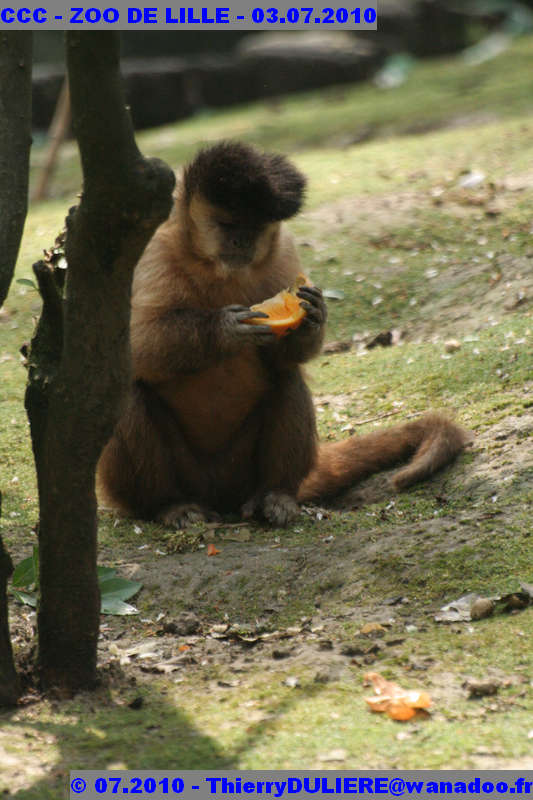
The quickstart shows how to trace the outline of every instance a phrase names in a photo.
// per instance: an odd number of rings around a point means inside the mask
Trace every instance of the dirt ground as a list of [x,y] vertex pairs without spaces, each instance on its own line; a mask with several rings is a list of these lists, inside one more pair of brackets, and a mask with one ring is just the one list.
[[[486,499],[497,495],[506,483],[532,480],[533,454],[528,438],[533,432],[533,413],[507,417],[478,434],[468,448],[473,456],[466,475],[455,476],[453,467],[433,481],[434,496],[466,492],[472,501],[471,508],[457,517],[453,512],[415,524],[393,524],[385,532],[358,526],[357,516],[376,503],[396,505],[386,475],[378,475],[345,494],[327,509],[312,507],[301,510],[307,534],[297,524],[289,531],[270,534],[263,529],[237,523],[195,528],[174,538],[161,528],[159,537],[144,542],[142,524],[131,523],[140,538],[138,547],[127,546],[125,556],[117,560],[113,544],[101,547],[99,562],[114,563],[122,575],[142,583],[144,595],[151,599],[143,604],[142,627],[109,617],[102,628],[99,656],[103,670],[118,662],[125,675],[170,674],[195,666],[222,665],[238,676],[254,668],[275,670],[277,664],[303,664],[316,670],[317,680],[339,679],[352,664],[363,666],[379,662],[381,650],[404,646],[406,626],[417,626],[438,608],[417,606],[401,595],[377,599],[364,593],[372,570],[383,552],[385,539],[388,558],[400,564],[405,585],[423,569],[423,561],[475,543],[485,532],[478,521],[487,517]],[[430,319],[421,315],[409,328],[408,339],[421,341],[429,337],[466,336],[486,327],[495,316],[511,311],[533,292],[533,251],[522,258],[500,254],[490,265],[480,259],[449,265],[438,280],[473,285],[489,268],[500,275],[491,287],[481,283],[478,294],[465,296],[464,302],[448,299],[446,290],[439,291]],[[413,211],[431,203],[429,196],[407,191],[364,200],[349,198],[306,213],[305,218],[332,229],[342,228],[356,211],[359,219],[372,218],[373,237],[407,220]],[[27,608],[15,607],[11,624],[15,644],[34,642],[34,613]],[[362,628],[368,621],[384,628],[377,635],[362,636],[363,643],[351,646],[344,641],[346,622]],[[315,611],[282,628],[271,622],[297,606],[303,594]],[[315,405],[330,404],[341,412],[351,395],[316,395]],[[446,210],[462,215],[476,213],[450,198]],[[502,531],[513,514],[511,509],[499,512],[495,525]],[[337,519],[350,512],[349,528],[338,532]],[[206,543],[212,541],[220,551],[215,557],[206,558]],[[12,548],[15,562],[27,554],[27,547]],[[525,404],[531,397],[533,381],[522,388]],[[523,174],[518,189],[529,184],[531,176]],[[506,189],[517,191],[510,177]],[[381,510],[382,523],[388,514]]]

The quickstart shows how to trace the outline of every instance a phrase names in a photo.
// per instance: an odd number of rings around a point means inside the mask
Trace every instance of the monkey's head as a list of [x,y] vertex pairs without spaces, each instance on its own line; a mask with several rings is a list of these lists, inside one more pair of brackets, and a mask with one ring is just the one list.
[[262,153],[247,145],[235,142],[223,142],[201,151],[184,172],[184,198],[192,225],[192,237],[195,248],[205,257],[223,262],[229,268],[242,268],[261,261],[268,253],[280,227],[280,222],[296,214],[302,205],[306,181],[304,176],[282,155]]

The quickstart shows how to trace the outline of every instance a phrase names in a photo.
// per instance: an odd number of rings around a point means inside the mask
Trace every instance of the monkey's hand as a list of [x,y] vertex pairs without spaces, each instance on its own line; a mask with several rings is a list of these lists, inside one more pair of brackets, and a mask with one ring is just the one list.
[[275,338],[271,328],[266,325],[247,324],[247,320],[258,318],[268,318],[268,315],[258,311],[253,311],[247,307],[239,305],[232,305],[221,308],[220,312],[221,338],[226,348],[231,351],[239,349],[242,345],[249,344],[260,346],[271,344]]
[[297,295],[301,301],[301,306],[306,310],[306,315],[299,327],[291,331],[280,340],[275,359],[281,362],[296,363],[302,363],[308,361],[320,351],[323,341],[327,316],[327,308],[321,291],[318,287],[310,286],[304,286],[298,290]]
[[321,330],[327,319],[327,307],[323,297],[322,290],[314,286],[303,286],[298,290],[297,295],[302,301],[301,305],[307,312],[305,317],[299,330],[306,327],[316,330]]

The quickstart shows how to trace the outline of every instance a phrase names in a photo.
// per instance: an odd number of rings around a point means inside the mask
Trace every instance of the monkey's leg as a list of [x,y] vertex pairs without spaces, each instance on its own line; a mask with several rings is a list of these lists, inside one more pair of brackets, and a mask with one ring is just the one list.
[[137,517],[157,520],[169,525],[183,526],[204,519],[206,515],[202,507],[195,502],[197,498],[188,486],[182,484],[181,477],[188,474],[194,477],[199,470],[182,436],[177,423],[168,407],[148,387],[137,383],[132,389],[126,408],[101,456],[98,469],[99,481],[106,499],[123,511]]
[[278,374],[275,388],[265,397],[261,432],[255,456],[258,463],[258,490],[242,509],[243,517],[250,517],[259,510],[270,523],[283,528],[299,513],[296,498],[298,486],[314,464],[317,450],[317,438],[313,403],[308,389],[299,370],[288,370]]

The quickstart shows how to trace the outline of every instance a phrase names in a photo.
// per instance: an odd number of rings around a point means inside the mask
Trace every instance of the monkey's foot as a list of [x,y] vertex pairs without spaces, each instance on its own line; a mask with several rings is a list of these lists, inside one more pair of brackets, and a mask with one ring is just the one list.
[[294,497],[285,492],[278,490],[274,490],[265,494],[253,496],[242,508],[241,511],[243,519],[249,519],[257,513],[261,513],[269,523],[276,527],[285,527],[299,515],[299,507]]
[[156,516],[156,520],[162,524],[179,528],[185,528],[191,525],[207,522],[211,515],[199,505],[192,503],[182,503],[168,506],[160,511]]
[[283,492],[276,491],[272,491],[265,496],[262,509],[265,518],[273,525],[277,527],[285,527],[297,517],[300,509],[295,499],[290,495]]

